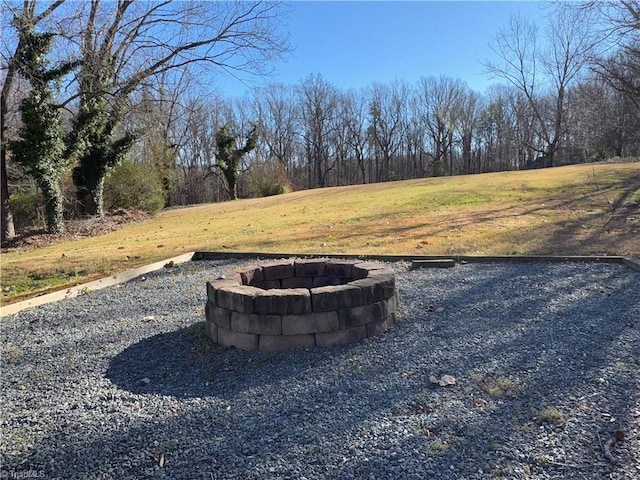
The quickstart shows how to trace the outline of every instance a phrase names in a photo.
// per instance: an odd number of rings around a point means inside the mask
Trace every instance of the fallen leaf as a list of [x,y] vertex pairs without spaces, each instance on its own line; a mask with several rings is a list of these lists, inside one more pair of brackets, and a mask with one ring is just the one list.
[[486,406],[489,403],[484,399],[481,398],[474,400],[473,405],[474,407],[479,408]]
[[160,468],[163,468],[165,465],[165,457],[163,452],[159,452],[158,454],[153,453],[155,452],[148,451],[147,453],[151,459],[153,459]]
[[428,426],[423,429],[424,434],[428,437],[432,437],[437,436],[437,430],[432,426]]
[[419,404],[413,404],[408,406],[407,410],[407,414],[412,415],[425,414],[429,414],[433,412],[433,410],[431,407]]

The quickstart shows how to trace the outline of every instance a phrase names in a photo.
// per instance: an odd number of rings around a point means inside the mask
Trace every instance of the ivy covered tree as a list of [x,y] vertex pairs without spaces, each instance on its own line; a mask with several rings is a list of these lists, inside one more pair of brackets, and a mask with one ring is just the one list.
[[114,166],[120,162],[135,140],[134,135],[129,133],[119,136],[114,135],[114,130],[117,121],[108,113],[104,100],[98,97],[83,99],[80,110],[73,123],[74,127],[69,137],[70,156],[76,156],[78,161],[72,172],[72,179],[75,186],[79,212],[83,216],[103,215],[103,200],[104,182],[107,172]]
[[[6,27],[3,34],[3,44],[12,45],[7,52],[3,54],[4,68],[0,98],[0,174],[2,178],[1,189],[1,243],[4,244],[8,240],[16,236],[9,198],[9,185],[7,172],[9,123],[9,113],[18,73],[18,66],[24,47],[24,38],[18,35],[14,43],[9,40],[11,33]],[[16,9],[13,13],[4,18],[11,18],[10,25],[15,28],[17,35],[20,31],[20,25],[29,25],[32,29],[41,22],[45,21],[49,17],[63,4],[65,0],[57,0],[47,5],[41,10],[37,12],[35,0],[29,1],[24,0],[21,8]],[[3,13],[8,13],[10,9],[6,9]]]
[[258,135],[257,127],[255,124],[248,134],[242,147],[237,148],[238,140],[236,136],[232,133],[226,124],[218,130],[215,135],[215,141],[217,150],[216,157],[216,165],[221,171],[225,181],[225,186],[231,200],[237,199],[237,183],[239,177],[242,157],[256,147]]
[[131,131],[128,121],[136,99],[144,89],[157,84],[162,77],[174,73],[209,69],[257,74],[266,71],[267,61],[287,51],[286,41],[280,38],[275,24],[282,12],[277,2],[176,2],[169,0],[158,2],[136,2],[132,0],[119,0],[108,2],[94,1],[86,3],[86,15],[78,15],[77,20],[69,23],[72,29],[67,33],[78,45],[83,62],[79,74],[79,113],[73,124],[73,131],[69,138],[69,155],[78,163],[72,174],[81,215],[103,215],[102,195],[105,175],[127,152],[142,132]]
[[28,22],[16,22],[19,32],[21,49],[18,53],[17,71],[29,82],[32,88],[27,97],[22,100],[20,107],[22,122],[18,139],[9,143],[9,149],[12,153],[12,158],[23,166],[28,174],[34,178],[43,195],[45,206],[46,228],[49,233],[58,233],[64,231],[63,204],[63,197],[60,185],[60,177],[63,168],[66,164],[64,134],[62,126],[61,106],[55,101],[53,85],[78,65],[76,62],[67,62],[52,68],[47,57],[51,50],[54,34],[35,32],[33,26]]

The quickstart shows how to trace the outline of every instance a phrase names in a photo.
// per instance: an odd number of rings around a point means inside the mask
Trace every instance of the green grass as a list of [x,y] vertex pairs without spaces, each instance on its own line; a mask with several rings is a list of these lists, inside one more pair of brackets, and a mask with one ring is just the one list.
[[563,423],[566,419],[565,415],[555,407],[546,407],[541,410],[534,410],[533,414],[535,421],[539,424],[552,424]]
[[480,390],[484,392],[494,399],[499,399],[508,396],[513,396],[518,392],[519,388],[518,384],[514,381],[508,378],[500,376],[496,378],[486,378],[478,374],[474,379]]
[[166,210],[153,218],[100,236],[70,240],[35,249],[10,250],[1,254],[3,303],[9,303],[35,294],[84,282],[194,250],[210,251],[318,254],[388,254],[421,255],[429,254],[534,255],[619,255],[640,256],[640,163],[622,163],[572,166],[540,170],[425,179],[302,191],[260,199],[251,199]]

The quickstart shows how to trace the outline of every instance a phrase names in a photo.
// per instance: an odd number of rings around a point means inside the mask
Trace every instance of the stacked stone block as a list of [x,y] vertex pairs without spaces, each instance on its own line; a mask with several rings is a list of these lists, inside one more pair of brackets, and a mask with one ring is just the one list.
[[284,261],[260,265],[237,272],[226,278],[207,283],[206,334],[216,343],[245,350],[270,351],[298,347],[335,345],[357,342],[385,331],[395,322],[398,303],[393,272],[377,263],[345,260],[312,259]]

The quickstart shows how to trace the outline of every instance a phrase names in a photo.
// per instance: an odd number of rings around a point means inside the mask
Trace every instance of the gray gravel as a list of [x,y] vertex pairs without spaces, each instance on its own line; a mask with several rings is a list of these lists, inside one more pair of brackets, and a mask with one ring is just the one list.
[[[28,475],[54,479],[458,479],[640,479],[640,275],[618,264],[468,264],[449,269],[410,270],[405,262],[388,264],[396,273],[402,318],[389,332],[356,345],[267,353],[238,351],[213,345],[203,334],[205,282],[242,265],[238,261],[193,262],[125,284],[23,312],[2,320],[1,427],[0,452],[3,478],[24,478]],[[429,381],[446,374],[455,377],[456,385],[443,387]]]

